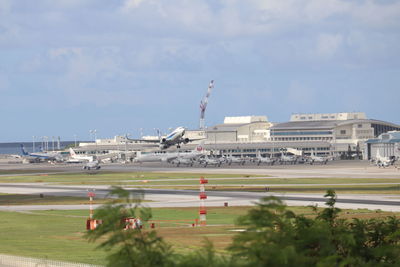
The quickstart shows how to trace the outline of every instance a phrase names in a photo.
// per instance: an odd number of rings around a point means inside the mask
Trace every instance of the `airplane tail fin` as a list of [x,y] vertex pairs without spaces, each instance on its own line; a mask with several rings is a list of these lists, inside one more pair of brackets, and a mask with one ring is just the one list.
[[260,150],[257,150],[257,158],[260,158],[261,156],[261,154]]
[[23,144],[21,144],[21,147],[22,155],[26,155],[24,156],[28,155],[28,154],[25,149]]
[[380,150],[378,147],[377,151],[376,156],[377,159],[381,159],[382,157],[380,154]]
[[76,155],[75,151],[71,148],[70,148],[69,152],[70,150],[70,155],[72,156],[76,156]]
[[161,133],[160,129],[156,129],[157,135],[159,140],[161,140]]
[[196,147],[194,150],[195,152],[199,153],[203,153],[204,151],[204,143],[205,143],[203,139]]

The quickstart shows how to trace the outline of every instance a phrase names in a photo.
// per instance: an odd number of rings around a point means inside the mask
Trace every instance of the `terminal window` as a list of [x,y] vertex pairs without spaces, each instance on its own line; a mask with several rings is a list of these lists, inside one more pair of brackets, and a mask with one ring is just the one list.
[[340,130],[340,134],[346,134],[346,130]]

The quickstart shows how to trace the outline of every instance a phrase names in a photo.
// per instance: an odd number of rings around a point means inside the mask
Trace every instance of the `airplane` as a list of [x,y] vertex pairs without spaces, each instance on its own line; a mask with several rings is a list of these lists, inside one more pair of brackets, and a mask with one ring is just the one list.
[[57,161],[60,162],[64,160],[64,159],[60,153],[56,152],[36,152],[28,153],[25,149],[23,145],[21,143],[22,156],[30,159],[43,160]]
[[180,157],[176,158],[170,161],[171,164],[176,164],[176,167],[179,167],[180,165],[193,166],[194,162],[192,159],[188,158],[187,158]]
[[215,166],[220,167],[223,162],[223,161],[215,157],[210,158],[207,156],[205,156],[199,160],[200,165],[201,164],[204,164],[204,167],[208,167],[206,166],[211,165]]
[[92,162],[94,161],[94,157],[92,156],[79,155],[75,153],[75,152],[71,147],[69,150],[70,154],[70,158],[65,162],[70,163],[77,163],[88,162]]
[[378,167],[382,167],[384,168],[389,166],[393,164],[394,162],[394,160],[389,158],[390,157],[385,157],[380,155],[380,152],[378,148],[377,153],[375,159],[375,163]]
[[203,140],[200,144],[195,147],[195,149],[189,152],[169,152],[163,151],[144,154],[140,154],[132,161],[135,162],[141,163],[146,162],[170,162],[175,159],[179,158],[183,159],[194,160],[204,154],[204,151],[203,146],[204,142]]
[[150,162],[168,162],[176,158],[177,158],[177,153],[169,153],[163,151],[163,152],[142,153],[138,154],[133,160],[133,162],[139,163]]
[[226,157],[225,156],[225,161],[227,162],[229,166],[233,163],[236,163],[240,165],[244,165],[246,161],[244,158],[240,157],[235,157],[231,155],[230,155]]
[[274,159],[267,157],[262,157],[260,151],[257,151],[257,156],[254,160],[255,163],[256,161],[257,165],[260,165],[261,163],[265,163],[268,164],[273,165],[275,161]]
[[85,165],[83,167],[84,170],[98,170],[102,167],[99,165],[99,161],[95,160],[90,162],[89,162]]
[[295,164],[297,160],[297,158],[293,156],[286,155],[282,152],[281,151],[280,163],[283,164],[281,163],[287,164],[287,163],[291,164]]
[[181,143],[186,144],[195,140],[196,139],[191,139],[184,137],[186,131],[184,127],[178,127],[173,131],[166,136],[167,137],[161,137],[159,134],[159,138],[154,140],[150,139],[126,139],[132,141],[137,141],[153,143],[158,143],[160,149],[166,149],[172,146],[176,145],[179,150]]
[[310,162],[311,165],[315,163],[327,164],[328,160],[328,158],[326,157],[316,156],[314,153],[314,151],[311,151],[311,155],[309,156]]

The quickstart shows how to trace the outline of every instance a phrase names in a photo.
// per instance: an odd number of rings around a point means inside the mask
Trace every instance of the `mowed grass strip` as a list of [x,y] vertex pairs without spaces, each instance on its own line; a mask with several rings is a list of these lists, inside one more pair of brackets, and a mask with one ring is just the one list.
[[[310,179],[304,178],[279,179],[277,178],[255,178],[251,177],[247,178],[239,177],[241,178],[218,178],[208,179],[208,185],[221,184],[268,184],[272,185],[277,184],[300,184],[298,185],[307,184],[354,184],[377,183],[398,183],[400,187],[400,179],[351,179],[329,178]],[[127,183],[128,184],[141,184],[145,183],[157,185],[199,185],[199,180],[195,179],[182,179],[174,180],[168,179],[170,180],[158,180],[154,181],[150,180],[140,180]]]
[[[106,255],[104,251],[94,249],[98,245],[89,243],[83,238],[85,231],[85,224],[88,214],[87,210],[51,210],[47,211],[33,211],[29,214],[13,212],[0,212],[0,230],[1,236],[0,251],[6,254],[17,255],[96,264],[103,264]],[[208,208],[207,220],[208,226],[204,227],[190,227],[188,221],[194,221],[198,216],[198,208],[162,208],[152,209],[154,221],[156,225],[155,230],[178,252],[189,252],[202,246],[205,238],[211,240],[218,251],[223,252],[230,243],[236,232],[232,231],[241,227],[234,226],[235,220],[241,215],[246,214],[251,207],[212,207]],[[377,218],[392,215],[399,215],[395,213],[371,211],[365,210],[345,210],[341,212],[340,216],[347,219],[354,218]],[[288,207],[298,214],[303,214],[307,216],[315,216],[314,212],[308,207]],[[170,220],[180,220],[187,224],[177,222],[174,226],[163,227],[162,221]]]
[[213,174],[191,173],[169,173],[147,172],[106,172],[98,171],[100,172],[84,173],[74,173],[52,174],[47,174],[12,176],[6,176],[0,177],[0,183],[19,182],[29,183],[30,182],[35,183],[35,182],[58,183],[78,184],[87,183],[94,183],[98,182],[101,183],[108,182],[112,183],[124,181],[136,181],[160,179],[177,179],[194,178],[198,179],[202,176],[208,179],[224,177],[260,177],[260,175],[236,174]]
[[0,170],[0,175],[15,174],[28,174],[33,173],[31,174],[40,173],[54,172],[58,172],[62,173],[64,171],[62,170],[44,169],[12,169],[8,170]]
[[100,264],[104,263],[105,253],[99,250],[95,250],[96,244],[89,244],[83,237],[85,226],[85,219],[83,218],[48,216],[32,214],[25,214],[14,212],[0,212],[0,230],[1,236],[0,249],[1,253],[15,255],[41,258],[45,258],[57,260],[87,263]]
[[[267,192],[288,193],[325,193],[327,189],[333,189],[338,195],[343,194],[394,194],[398,195],[400,192],[400,185],[347,185],[330,185],[322,186],[324,185],[292,186],[267,186],[269,185],[257,186],[246,185],[238,186],[211,186],[206,189],[212,191],[237,191],[258,192],[262,192],[269,191]],[[195,187],[181,187],[178,189],[195,189]]]
[[[9,205],[60,205],[83,204],[89,204],[89,200],[88,197],[83,197],[61,196],[55,196],[44,194],[42,196],[39,194],[0,194],[0,206]],[[96,198],[95,201],[96,204],[103,204],[111,199],[100,198]]]

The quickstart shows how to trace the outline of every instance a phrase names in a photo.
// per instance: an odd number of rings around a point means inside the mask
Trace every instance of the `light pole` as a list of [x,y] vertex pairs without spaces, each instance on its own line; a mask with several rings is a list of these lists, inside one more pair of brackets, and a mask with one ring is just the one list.
[[88,131],[92,134],[93,134],[94,138],[94,139],[96,150],[95,154],[97,154],[97,141],[96,143],[97,135],[96,137],[97,130],[96,129]]
[[78,135],[74,134],[74,147],[78,146],[77,145],[77,136]]
[[130,134],[126,133],[125,136],[125,161],[127,161],[127,146],[128,136],[130,136]]
[[89,130],[89,131],[92,136],[91,138],[94,138],[94,142],[96,142],[97,136],[96,137],[97,130],[95,129],[93,130]]
[[35,152],[35,136],[32,136],[33,140],[33,152]]

